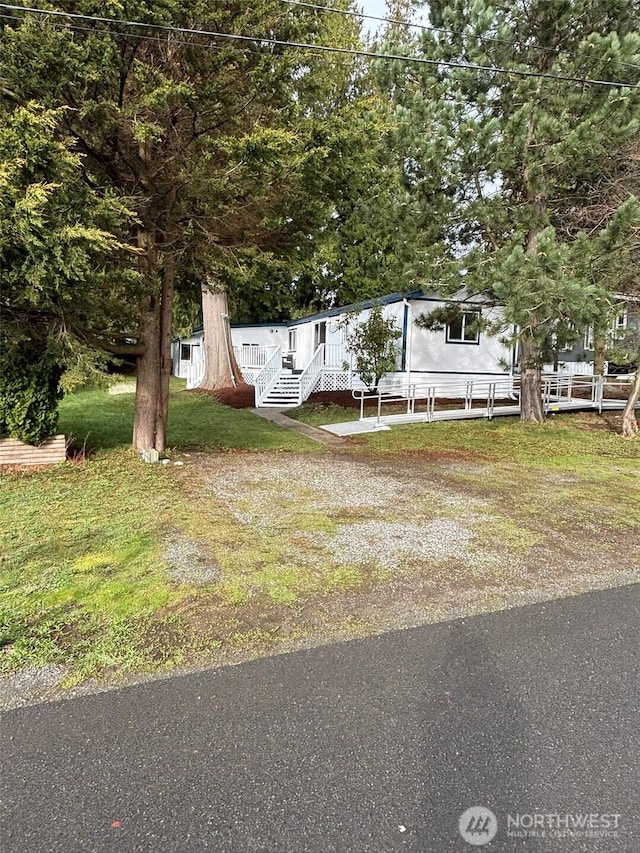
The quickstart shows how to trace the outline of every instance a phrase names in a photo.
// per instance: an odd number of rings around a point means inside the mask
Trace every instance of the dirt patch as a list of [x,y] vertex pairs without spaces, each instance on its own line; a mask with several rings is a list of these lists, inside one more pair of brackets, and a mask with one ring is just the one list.
[[573,417],[579,420],[581,428],[590,431],[598,431],[611,432],[615,434],[621,434],[622,428],[622,411],[604,411],[600,414],[590,413],[584,414],[576,413]]
[[[431,459],[413,456],[411,460],[355,458],[347,453],[320,458],[311,456],[284,458],[260,455],[203,459],[199,467],[203,488],[225,506],[232,519],[254,534],[259,552],[261,539],[271,542],[271,558],[301,573],[315,572],[320,577],[342,566],[364,571],[378,591],[382,608],[397,582],[434,585],[447,594],[491,588],[508,594],[547,586],[560,578],[576,578],[581,586],[589,576],[599,580],[635,573],[640,577],[640,537],[629,537],[629,528],[616,527],[591,508],[588,495],[575,494],[570,513],[566,505],[568,489],[575,489],[574,477],[548,476],[542,471],[505,470],[502,475],[480,461]],[[304,592],[295,597],[296,602],[306,598]],[[592,528],[597,518],[597,537]]]
[[[333,405],[348,409],[360,410],[361,404],[360,398],[354,398],[351,391],[334,391],[330,392],[317,392],[310,395],[305,403],[315,405],[320,409],[327,408]],[[437,398],[435,402],[435,409],[464,408],[465,404],[464,398]],[[406,402],[390,403],[386,402],[383,394],[384,414],[402,413],[406,411]],[[365,411],[377,410],[378,402],[377,397],[364,398],[364,407]],[[414,402],[416,411],[427,408],[427,398],[416,398]],[[485,401],[475,401],[472,406],[482,408],[486,406]],[[394,397],[399,396],[394,393]]]
[[[431,458],[422,452],[396,457],[353,454],[347,450],[330,454],[190,453],[188,467],[172,470],[181,499],[199,509],[189,531],[166,530],[163,553],[171,580],[185,585],[183,598],[157,611],[143,627],[140,643],[158,671],[225,665],[277,653],[497,610],[640,581],[640,525],[631,518],[618,525],[606,491],[580,474],[465,458]],[[61,671],[47,670],[6,686],[23,702],[54,696]],[[118,679],[118,672],[105,668],[98,681],[74,691],[77,695]],[[638,513],[632,497],[621,508]]]
[[193,389],[190,393],[204,394],[212,397],[220,403],[229,407],[237,409],[251,408],[255,406],[255,386],[242,383],[236,387],[218,389],[214,391],[210,391],[199,389]]

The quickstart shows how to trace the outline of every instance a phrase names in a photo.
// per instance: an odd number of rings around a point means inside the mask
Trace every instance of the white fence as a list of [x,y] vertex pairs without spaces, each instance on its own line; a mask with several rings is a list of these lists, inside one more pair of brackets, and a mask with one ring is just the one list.
[[561,375],[584,376],[592,376],[594,366],[593,362],[565,362],[559,361],[556,368],[553,364],[546,364],[542,366],[545,373],[556,373]]
[[324,343],[324,366],[330,368],[338,368],[342,370],[345,363],[350,366],[352,359],[351,355],[347,352],[342,344],[330,344]]
[[205,368],[205,362],[204,358],[201,358],[189,364],[186,369],[186,389],[193,389],[198,387],[204,376]]

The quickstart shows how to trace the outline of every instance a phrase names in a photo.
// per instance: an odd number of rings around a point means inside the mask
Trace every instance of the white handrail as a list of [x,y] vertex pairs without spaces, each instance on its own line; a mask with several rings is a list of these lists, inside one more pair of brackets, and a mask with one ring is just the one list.
[[247,368],[263,368],[277,347],[277,345],[261,345],[257,346],[251,345],[234,345],[233,349],[236,360],[240,369]]
[[187,365],[186,372],[186,389],[192,389],[197,388],[200,384],[204,376],[205,368],[205,358],[201,358]]
[[255,404],[258,408],[264,399],[276,384],[282,372],[282,364],[281,347],[277,346],[275,350],[268,359],[260,372],[255,379]]
[[345,362],[350,365],[352,360],[351,354],[347,352],[343,344],[329,344],[325,343],[324,348],[324,366],[328,368],[337,368],[342,369]]
[[[520,393],[520,378],[508,376],[503,379],[484,380],[466,380],[440,381],[436,384],[390,385],[375,392],[352,390],[352,396],[360,402],[360,418],[365,419],[365,400],[375,404],[377,409],[375,418],[378,425],[382,425],[382,407],[389,404],[406,403],[408,415],[416,414],[416,402],[425,407],[424,420],[429,421],[433,420],[436,399],[461,398],[463,405],[453,404],[447,408],[462,412],[472,410],[474,401],[485,401],[486,416],[492,418],[500,406],[496,401],[500,399],[509,400]],[[542,375],[541,392],[544,410],[548,411],[560,404],[570,404],[582,399],[589,400],[601,408],[603,397],[603,378],[598,376],[552,375]]]
[[299,405],[307,399],[309,395],[313,390],[320,376],[324,363],[324,344],[319,344],[312,358],[299,376],[299,392],[298,403]]

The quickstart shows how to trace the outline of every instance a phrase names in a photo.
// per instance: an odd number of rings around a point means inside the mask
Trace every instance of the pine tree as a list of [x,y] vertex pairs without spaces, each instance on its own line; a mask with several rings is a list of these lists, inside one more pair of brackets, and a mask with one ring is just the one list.
[[[603,274],[594,277],[594,267],[603,270],[621,248],[638,215],[638,201],[632,197],[609,213],[595,233],[569,233],[560,214],[572,197],[579,205],[579,189],[605,157],[624,147],[640,130],[640,39],[635,21],[639,5],[631,0],[592,3],[587,0],[535,0],[531,2],[435,2],[429,5],[433,30],[422,35],[420,54],[438,65],[397,65],[397,110],[403,115],[409,160],[415,164],[415,185],[447,232],[440,248],[439,278],[454,292],[464,284],[468,291],[504,305],[504,324],[517,326],[522,382],[522,419],[541,422],[540,370],[551,335],[565,338],[599,322],[611,307],[611,280]],[[637,88],[609,87],[559,78],[597,79],[634,84]]]

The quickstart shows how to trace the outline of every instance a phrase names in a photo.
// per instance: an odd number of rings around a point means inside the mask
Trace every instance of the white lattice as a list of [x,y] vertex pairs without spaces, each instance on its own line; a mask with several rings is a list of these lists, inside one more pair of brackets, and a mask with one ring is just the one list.
[[352,378],[350,373],[344,372],[334,372],[324,371],[321,376],[319,390],[329,392],[350,390],[352,386]]
[[241,374],[243,379],[247,384],[251,385],[255,385],[255,379],[260,371],[260,368],[241,368]]

